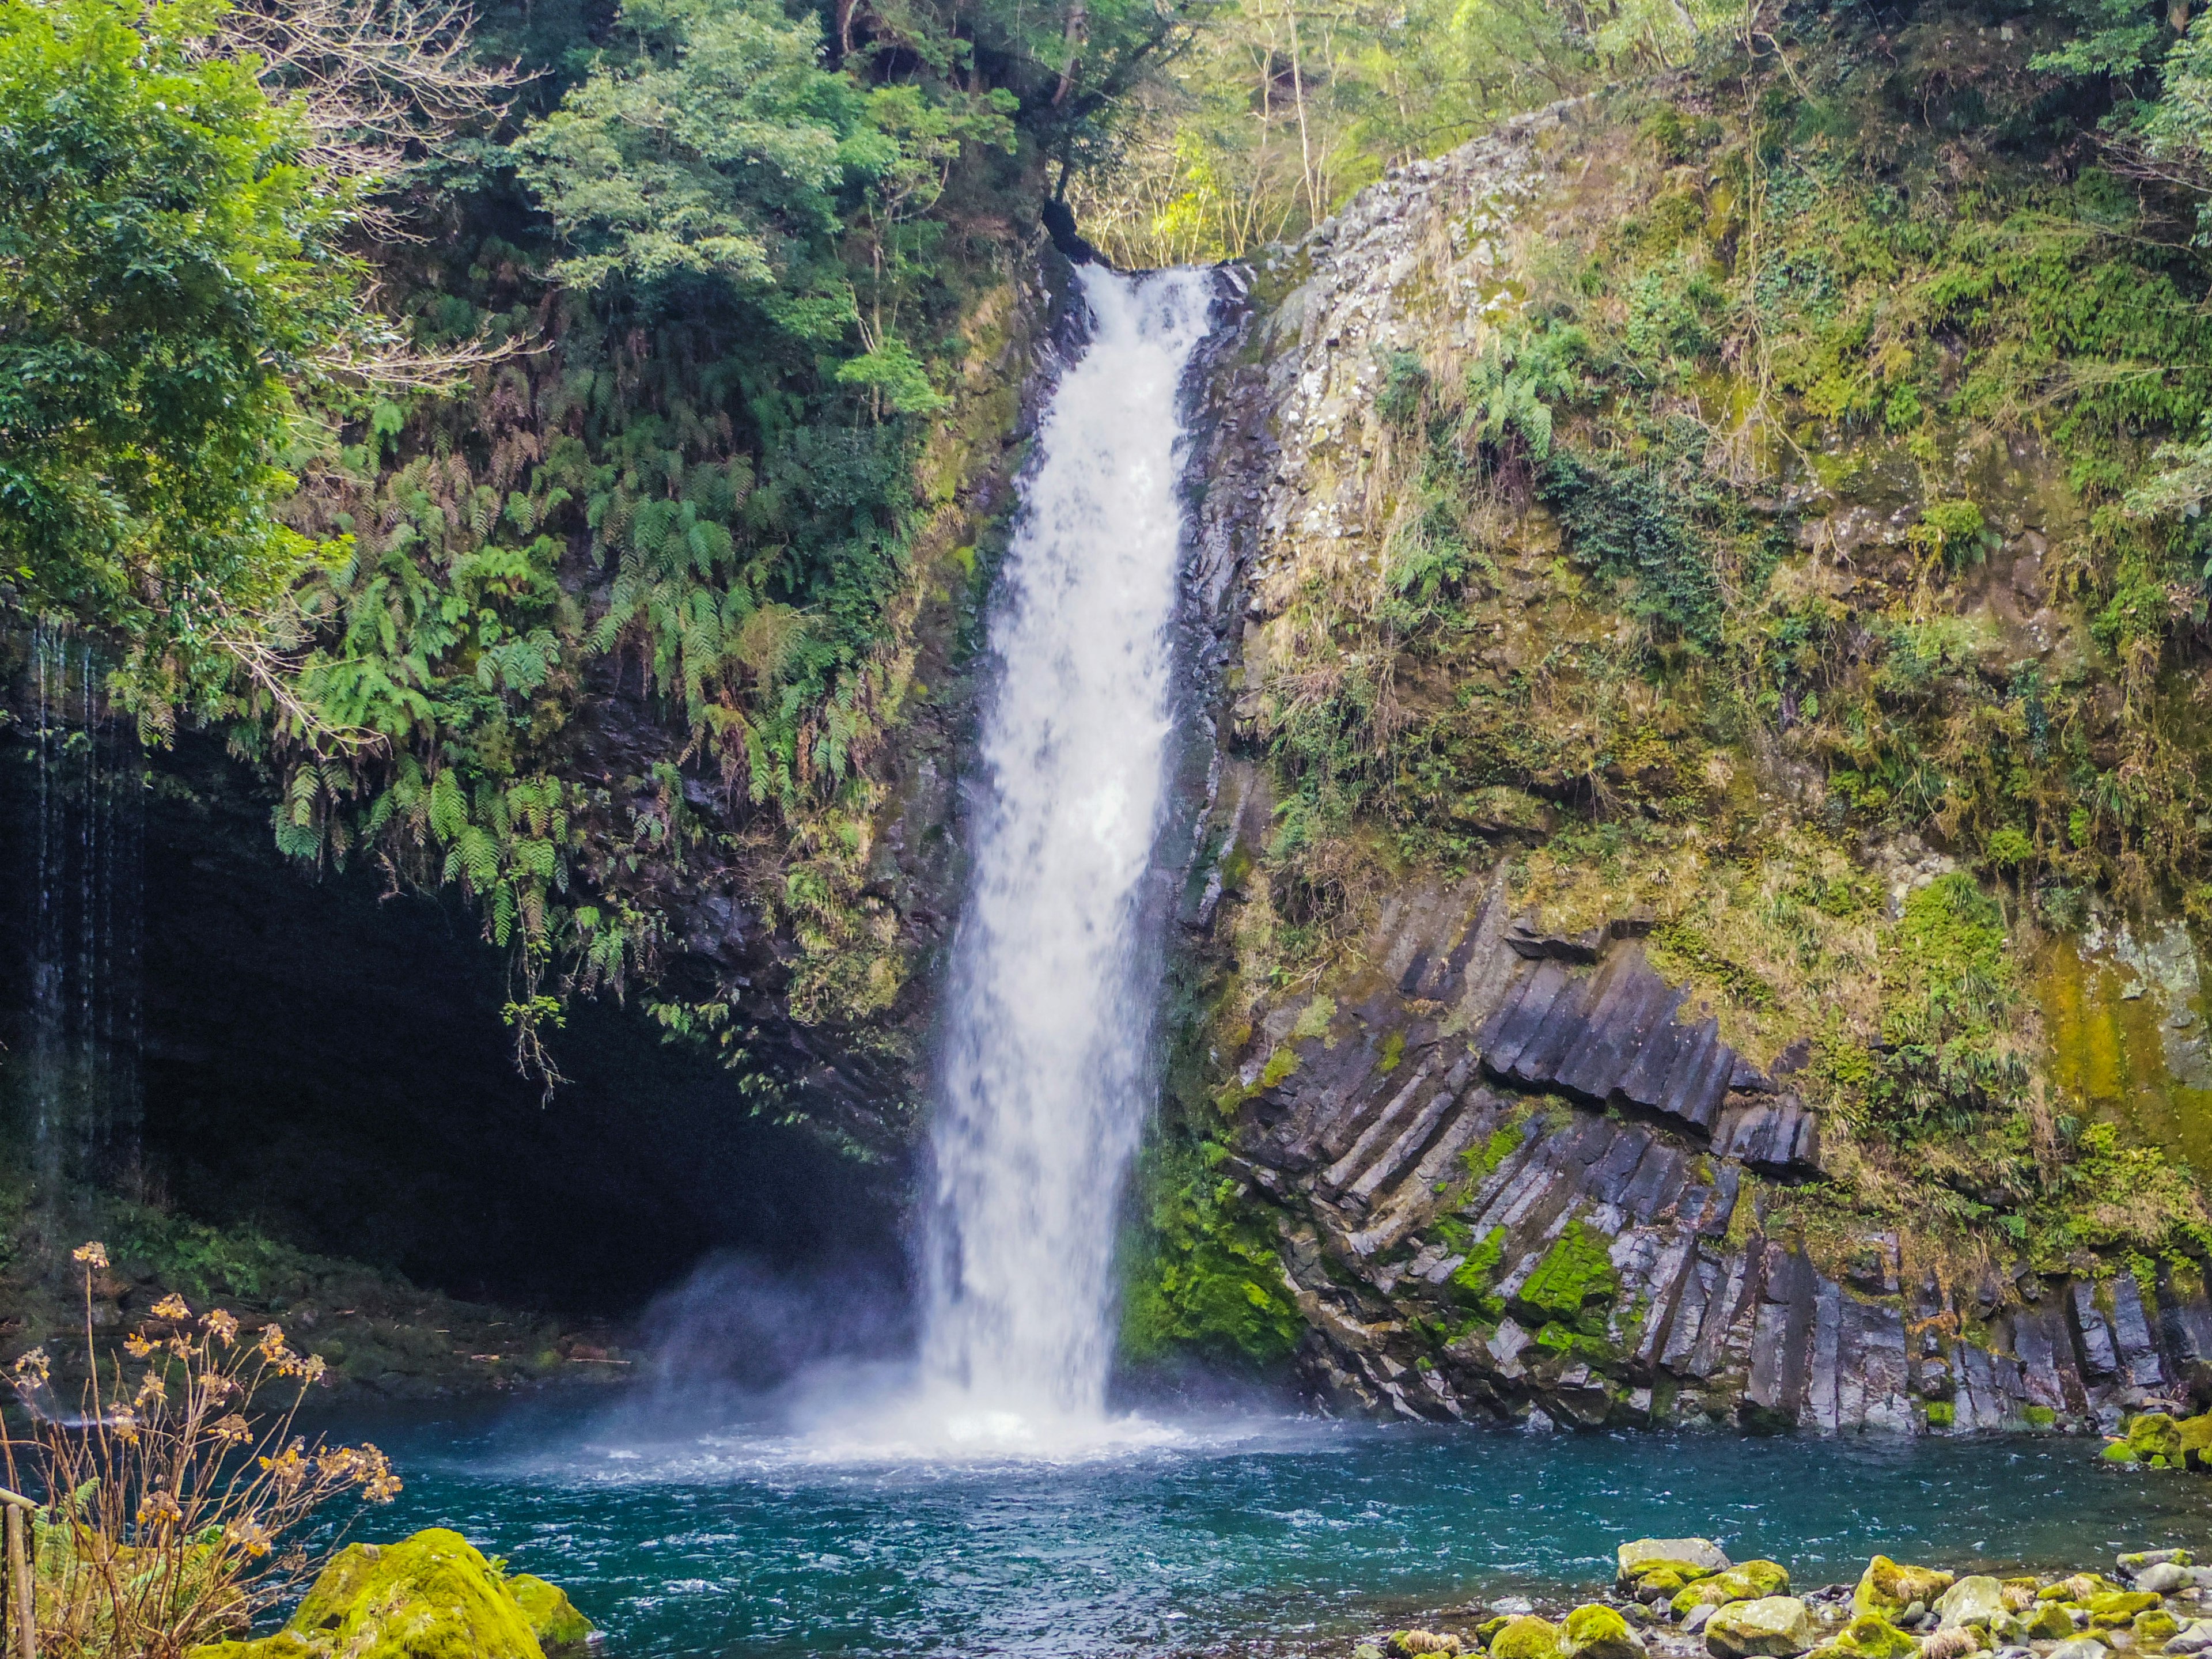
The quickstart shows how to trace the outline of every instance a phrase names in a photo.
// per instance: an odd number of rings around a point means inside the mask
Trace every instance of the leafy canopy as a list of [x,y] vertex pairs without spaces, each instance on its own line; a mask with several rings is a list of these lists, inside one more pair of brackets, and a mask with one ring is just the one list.
[[125,683],[159,722],[172,698],[208,691],[228,672],[227,649],[251,638],[313,554],[313,544],[272,518],[269,502],[291,484],[281,464],[293,410],[289,379],[310,374],[349,330],[356,288],[353,266],[330,246],[343,203],[298,161],[302,128],[257,86],[252,64],[206,51],[217,8],[204,0],[140,7],[125,0],[0,0],[0,565],[26,611],[73,619],[125,641]]

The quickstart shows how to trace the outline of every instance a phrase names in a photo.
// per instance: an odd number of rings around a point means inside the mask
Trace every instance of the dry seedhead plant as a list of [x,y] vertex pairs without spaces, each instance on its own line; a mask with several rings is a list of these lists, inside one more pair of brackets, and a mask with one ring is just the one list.
[[[31,1516],[37,1653],[50,1659],[178,1659],[196,1645],[243,1634],[258,1614],[302,1584],[314,1563],[292,1534],[327,1502],[350,1492],[370,1503],[389,1503],[402,1486],[377,1448],[311,1444],[292,1429],[304,1393],[323,1373],[321,1359],[296,1353],[274,1323],[247,1337],[234,1316],[218,1308],[196,1316],[178,1295],[167,1296],[124,1346],[104,1367],[93,1343],[94,1279],[108,1267],[105,1247],[94,1241],[73,1253],[84,1273],[88,1376],[76,1413],[54,1410],[48,1355],[35,1348],[15,1362],[13,1384],[34,1426],[27,1437],[2,1437],[10,1486],[43,1487],[44,1503]],[[274,1413],[247,1414],[263,1395],[277,1401]]]

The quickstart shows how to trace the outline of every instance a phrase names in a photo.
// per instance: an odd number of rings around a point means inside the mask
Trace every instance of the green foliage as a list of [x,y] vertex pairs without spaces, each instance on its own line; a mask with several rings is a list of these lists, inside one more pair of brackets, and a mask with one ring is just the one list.
[[1285,1363],[1305,1327],[1287,1293],[1267,1213],[1217,1169],[1225,1150],[1212,1143],[1189,1144],[1178,1139],[1161,1143],[1150,1153],[1142,1179],[1145,1227],[1134,1250],[1125,1250],[1121,1346],[1126,1356],[1139,1362],[1158,1361],[1181,1351],[1266,1370]]
[[1996,900],[1963,872],[1939,877],[1908,898],[1884,972],[1883,1075],[1871,1093],[1878,1121],[1904,1138],[1923,1133],[1965,1133],[1987,1112],[2006,1108],[2027,1079],[2024,1061],[2005,1040],[2005,1017],[2018,992],[2004,917]]
[[1711,644],[1718,635],[1722,609],[1719,589],[1706,550],[1679,509],[1680,492],[1654,465],[1626,466],[1563,453],[1553,456],[1543,480],[1543,498],[1559,516],[1577,560],[1615,580],[1631,582],[1623,603],[1630,613],[1647,618],[1662,635]]
[[313,548],[271,515],[270,501],[291,483],[282,465],[294,416],[289,377],[341,351],[356,332],[354,266],[336,249],[345,197],[302,161],[299,120],[262,94],[251,64],[213,48],[211,4],[125,5],[111,0],[8,1],[0,7],[0,578],[12,585],[11,607],[72,619],[123,644],[122,684],[157,731],[177,701],[205,702],[251,649]]

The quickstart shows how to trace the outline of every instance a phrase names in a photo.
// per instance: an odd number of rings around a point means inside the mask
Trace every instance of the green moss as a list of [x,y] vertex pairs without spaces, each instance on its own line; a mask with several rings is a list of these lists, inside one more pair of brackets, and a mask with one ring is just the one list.
[[456,1532],[431,1528],[390,1546],[352,1544],[331,1559],[286,1626],[287,1632],[353,1659],[543,1659],[544,1650],[524,1610],[494,1565]]
[[1286,1362],[1305,1326],[1285,1286],[1271,1212],[1215,1171],[1208,1154],[1222,1151],[1216,1143],[1191,1144],[1170,1136],[1150,1148],[1139,1179],[1143,1224],[1124,1249],[1121,1346],[1127,1357],[1141,1363],[1159,1361],[1183,1350],[1242,1366],[1270,1370]]
[[1887,1619],[1896,1617],[1916,1601],[1929,1607],[1955,1581],[1951,1572],[1899,1563],[1884,1555],[1874,1556],[1854,1591],[1854,1613],[1873,1613]]
[[1815,1650],[1815,1659],[1914,1659],[1921,1649],[1917,1638],[1899,1629],[1878,1613],[1863,1613],[1854,1617],[1843,1631]]
[[2180,1623],[2174,1616],[2160,1607],[2140,1613],[2134,1620],[2131,1626],[2138,1650],[2147,1653],[2157,1651],[2181,1629]]
[[2053,1408],[2039,1406],[2029,1406],[2024,1409],[2023,1415],[2026,1421],[2031,1427],[2039,1430],[2053,1429],[2057,1422],[2057,1413]]
[[1322,1039],[1326,1037],[1336,1011],[1335,1000],[1328,995],[1316,995],[1302,1010],[1289,1035],[1291,1041]]
[[1749,1560],[1682,1589],[1672,1600],[1671,1607],[1678,1617],[1686,1616],[1699,1605],[1721,1606],[1731,1601],[1788,1594],[1790,1583],[1788,1569],[1766,1559]]
[[1560,1659],[1559,1629],[1548,1621],[1531,1615],[1512,1618],[1491,1637],[1488,1649],[1492,1659]]
[[1378,1070],[1381,1074],[1387,1076],[1394,1073],[1401,1063],[1405,1047],[1405,1038],[1403,1031],[1394,1030],[1386,1035],[1381,1046]]
[[1567,1613],[1559,1628],[1559,1650],[1567,1659],[1639,1659],[1644,1650],[1623,1615],[1613,1607],[1594,1603],[1579,1606]]
[[2183,1450],[2182,1433],[2174,1419],[2166,1413],[2156,1412],[2137,1414],[2128,1422],[2124,1439],[2141,1458],[2161,1457],[2171,1461],[2179,1459]]
[[2160,1607],[2163,1598],[2150,1592],[2112,1591],[2090,1596],[2085,1603],[2094,1626],[2112,1628],[2132,1623],[2137,1615]]
[[1300,1063],[1298,1056],[1291,1044],[1285,1043],[1273,1052],[1260,1075],[1258,1081],[1260,1088],[1264,1091],[1278,1086],[1297,1071]]
[[1616,1298],[1619,1287],[1609,1258],[1609,1240],[1578,1219],[1567,1226],[1514,1297],[1515,1304],[1542,1322],[1559,1323],[1585,1335],[1601,1335],[1604,1329],[1604,1310]]
[[589,1642],[597,1627],[575,1607],[563,1590],[535,1575],[520,1574],[509,1577],[506,1583],[542,1646],[550,1653]]
[[1952,1402],[1945,1401],[1929,1401],[1925,1407],[1926,1422],[1932,1427],[1951,1427],[1955,1419],[1954,1407]]
[[1466,1259],[1452,1273],[1449,1280],[1459,1300],[1495,1319],[1504,1310],[1491,1291],[1502,1256],[1508,1230],[1498,1225],[1467,1251]]

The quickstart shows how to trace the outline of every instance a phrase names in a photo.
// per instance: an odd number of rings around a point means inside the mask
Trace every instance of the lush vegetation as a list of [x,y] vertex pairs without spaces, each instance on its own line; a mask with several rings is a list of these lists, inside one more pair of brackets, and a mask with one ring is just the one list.
[[[1382,580],[1345,582],[1324,558],[1248,646],[1243,709],[1277,789],[1276,823],[1230,939],[1207,1032],[1225,1068],[1244,1059],[1255,1001],[1289,1002],[1359,971],[1358,939],[1401,883],[1507,859],[1516,896],[1568,932],[1644,903],[1659,915],[1653,957],[1718,1006],[1735,1041],[1763,1055],[1808,1038],[1802,1088],[1829,1113],[1832,1182],[1774,1196],[1767,1221],[1834,1244],[1878,1216],[1966,1262],[1999,1255],[2057,1270],[2090,1253],[2201,1251],[2212,1216],[2188,1166],[2057,1085],[2028,963],[2085,923],[2212,916],[2212,761],[2198,737],[2212,574],[2203,519],[2212,289],[2203,247],[2203,22],[2148,7],[2047,8],[2021,18],[1929,5],[1702,15],[1651,50],[1683,67],[1605,100],[1559,144],[1544,234],[1526,240],[1510,271],[1512,306],[1475,350],[1420,341],[1376,362]],[[1336,156],[1352,181],[1406,155],[1345,124]],[[1594,37],[1570,35],[1563,93],[1603,61]],[[1205,137],[1188,103],[1159,107],[1186,150]],[[1292,229],[1335,207],[1340,192],[1278,215]]]

